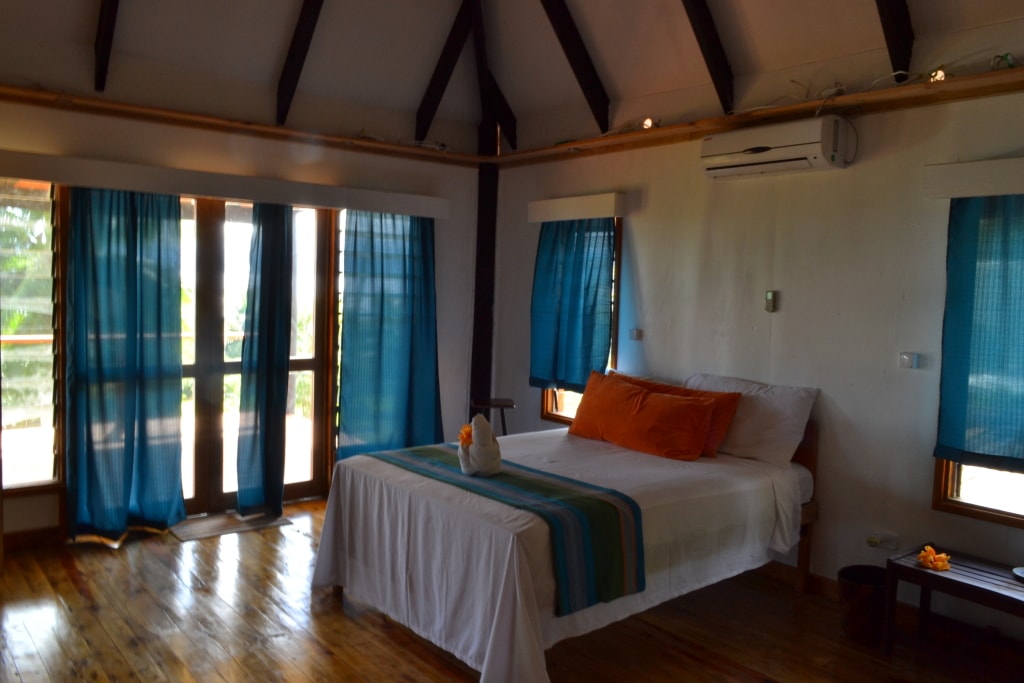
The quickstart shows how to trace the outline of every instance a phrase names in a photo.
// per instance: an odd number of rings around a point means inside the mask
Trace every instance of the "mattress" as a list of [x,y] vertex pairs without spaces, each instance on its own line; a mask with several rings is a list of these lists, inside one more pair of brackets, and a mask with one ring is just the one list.
[[647,587],[644,591],[557,618],[554,613],[555,585],[547,525],[535,515],[361,455],[337,462],[313,575],[313,586],[344,586],[346,597],[371,605],[481,671],[481,681],[548,681],[543,652],[560,640],[592,631],[675,597],[767,563],[774,552],[786,552],[799,540],[800,502],[810,499],[810,473],[798,464],[786,467],[725,455],[685,463],[627,450],[609,443],[576,437],[561,429],[501,437],[502,458],[620,491],[634,499],[642,510]]

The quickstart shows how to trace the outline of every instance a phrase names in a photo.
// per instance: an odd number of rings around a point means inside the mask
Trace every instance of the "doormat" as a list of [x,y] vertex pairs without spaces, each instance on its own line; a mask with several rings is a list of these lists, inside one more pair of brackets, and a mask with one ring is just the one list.
[[274,518],[264,515],[254,518],[242,519],[233,513],[224,513],[186,519],[169,529],[181,542],[222,535],[282,526],[292,524],[289,520],[283,516]]

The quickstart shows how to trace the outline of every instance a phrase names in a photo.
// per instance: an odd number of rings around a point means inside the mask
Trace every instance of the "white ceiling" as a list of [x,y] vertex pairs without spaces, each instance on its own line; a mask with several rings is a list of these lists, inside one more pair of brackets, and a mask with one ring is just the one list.
[[[278,82],[303,0],[123,0],[119,6],[106,87],[102,93],[94,91],[94,44],[101,0],[0,0],[0,84],[274,125]],[[415,115],[462,0],[325,0],[285,126],[335,135],[364,135],[392,142],[413,142]],[[838,86],[850,92],[893,86],[892,71],[875,0],[707,0],[734,76],[734,112],[822,97]],[[668,124],[722,115],[722,108],[681,0],[565,0],[609,98],[612,130],[646,114]],[[539,0],[482,0],[487,62],[518,123],[520,150],[564,140],[593,137],[601,133]],[[915,36],[910,71],[928,73],[941,65],[956,76],[990,69],[993,56],[1008,53],[1024,61],[1024,3],[1020,0],[906,0]],[[461,151],[476,151],[476,123],[481,113],[473,44],[470,38],[450,80],[427,138]]]

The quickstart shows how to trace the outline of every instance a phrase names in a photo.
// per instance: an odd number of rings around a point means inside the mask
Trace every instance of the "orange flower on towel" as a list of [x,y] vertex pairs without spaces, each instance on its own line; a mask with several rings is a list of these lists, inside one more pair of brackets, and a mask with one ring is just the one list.
[[473,429],[471,424],[464,424],[460,430],[459,435],[459,442],[461,446],[468,447],[472,444]]
[[949,562],[950,558],[947,553],[937,553],[933,547],[926,545],[918,555],[917,559],[921,565],[929,569],[941,571],[949,570],[950,566]]

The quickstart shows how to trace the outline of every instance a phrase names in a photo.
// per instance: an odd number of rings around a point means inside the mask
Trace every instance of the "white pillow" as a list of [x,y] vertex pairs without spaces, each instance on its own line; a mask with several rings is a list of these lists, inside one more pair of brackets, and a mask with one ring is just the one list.
[[783,466],[790,462],[803,437],[813,404],[819,392],[817,388],[765,384],[749,380],[701,373],[690,376],[682,383],[687,387],[709,391],[742,393],[736,413],[719,451],[746,458],[755,459]]

